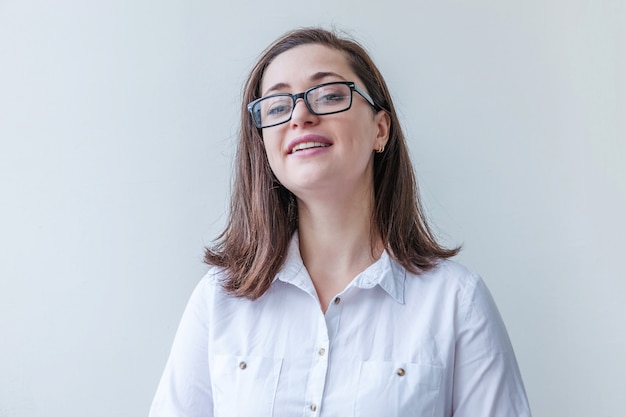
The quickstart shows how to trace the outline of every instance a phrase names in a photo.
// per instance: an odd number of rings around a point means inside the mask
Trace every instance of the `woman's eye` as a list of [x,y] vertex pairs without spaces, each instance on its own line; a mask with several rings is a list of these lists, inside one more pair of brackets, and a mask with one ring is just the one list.
[[321,101],[330,101],[328,102],[336,101],[340,101],[345,99],[346,98],[344,95],[336,94],[327,94],[321,97]]
[[285,113],[289,110],[288,106],[282,105],[277,105],[270,107],[267,112],[267,115],[281,115]]

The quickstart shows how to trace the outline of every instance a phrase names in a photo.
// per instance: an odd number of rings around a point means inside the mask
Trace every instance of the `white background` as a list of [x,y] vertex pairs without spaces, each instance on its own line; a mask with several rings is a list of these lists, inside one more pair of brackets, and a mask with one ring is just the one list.
[[429,1],[235,1],[128,0],[90,1],[0,0],[0,417],[146,416],[185,302],[206,268],[201,262],[203,250],[223,227],[227,209],[241,86],[255,58],[268,43],[288,29],[305,25],[335,26],[348,32],[370,50],[389,84],[406,130],[427,209],[445,243],[464,243],[459,260],[483,276],[498,303],[514,344],[535,417],[624,417],[624,387],[626,371],[626,244],[626,5],[623,0]]

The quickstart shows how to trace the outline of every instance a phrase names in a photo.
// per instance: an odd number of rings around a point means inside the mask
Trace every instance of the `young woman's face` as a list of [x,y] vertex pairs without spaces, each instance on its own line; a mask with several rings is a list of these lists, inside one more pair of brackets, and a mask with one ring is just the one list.
[[[349,110],[339,113],[320,116],[312,114],[301,99],[297,100],[291,120],[283,124],[263,129],[262,134],[270,166],[279,181],[300,199],[305,199],[309,196],[332,197],[361,190],[369,193],[373,182],[373,153],[386,144],[390,124],[388,115],[383,111],[376,113],[370,105],[360,94],[353,92],[352,106]],[[317,44],[297,46],[277,56],[266,69],[261,84],[261,96],[280,93],[299,93],[319,84],[337,81],[352,81],[365,90],[364,85],[351,69],[343,52]]]

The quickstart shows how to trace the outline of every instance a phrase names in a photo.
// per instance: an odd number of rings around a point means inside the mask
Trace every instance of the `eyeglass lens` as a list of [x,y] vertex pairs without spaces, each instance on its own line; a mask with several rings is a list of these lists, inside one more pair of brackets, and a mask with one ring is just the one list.
[[[346,110],[351,107],[351,89],[347,84],[340,83],[319,86],[310,90],[305,94],[304,99],[313,113],[319,115],[334,113]],[[289,94],[277,95],[270,96],[256,103],[253,109],[253,113],[257,119],[257,123],[263,126],[269,126],[282,123],[290,119],[294,106],[296,100]]]

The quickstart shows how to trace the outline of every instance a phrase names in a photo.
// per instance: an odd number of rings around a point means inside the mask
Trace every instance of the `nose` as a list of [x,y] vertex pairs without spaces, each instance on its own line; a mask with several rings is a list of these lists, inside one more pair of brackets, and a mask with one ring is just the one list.
[[311,125],[316,123],[320,117],[310,112],[306,104],[302,98],[298,98],[295,103],[290,122],[293,128],[294,127],[306,125]]

